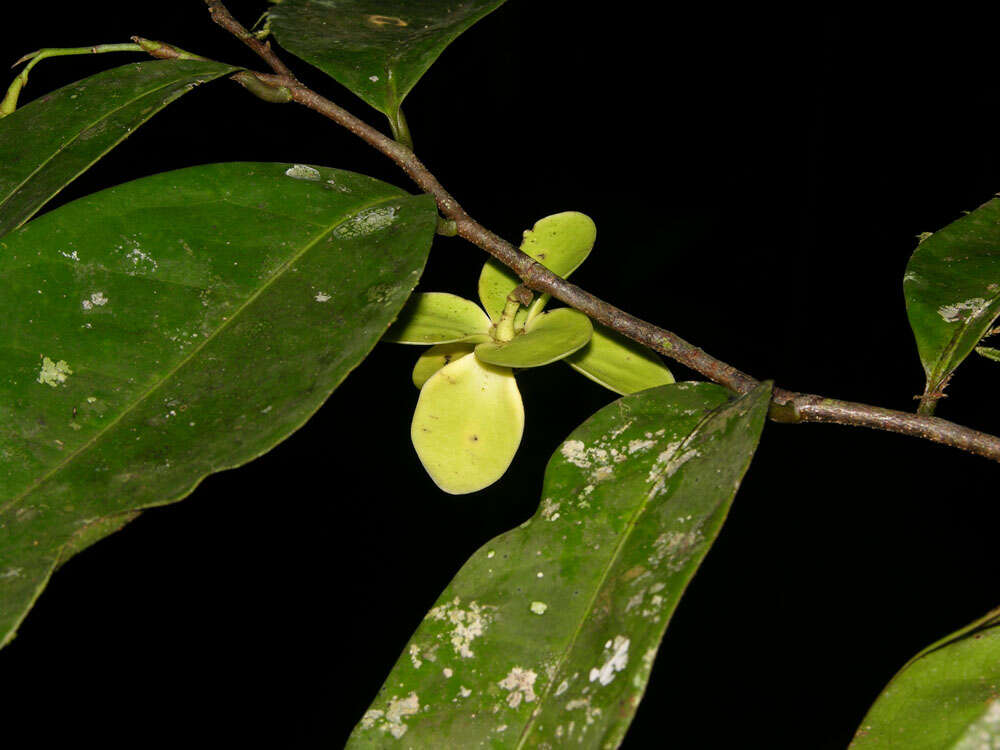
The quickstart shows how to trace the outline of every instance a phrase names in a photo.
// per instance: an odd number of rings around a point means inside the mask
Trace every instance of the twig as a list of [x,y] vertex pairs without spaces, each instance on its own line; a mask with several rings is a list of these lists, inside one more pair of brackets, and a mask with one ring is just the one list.
[[[272,86],[286,88],[294,101],[334,121],[395,162],[421,189],[434,197],[443,216],[455,223],[458,235],[485,251],[518,274],[527,288],[547,294],[588,315],[591,319],[692,369],[705,377],[738,393],[746,393],[759,383],[756,379],[717,359],[673,333],[631,315],[558,276],[511,244],[475,221],[410,150],[296,80],[293,75],[280,72],[276,75],[256,74],[259,79]],[[786,423],[821,422],[864,427],[917,437],[957,448],[1000,462],[1000,438],[935,417],[909,413],[775,388],[770,415],[773,420]],[[261,44],[229,14],[220,0],[205,0],[214,20],[250,46],[275,70],[287,70],[269,47]]]
[[228,31],[241,41],[266,62],[276,74],[284,76],[294,80],[294,74],[272,51],[268,42],[262,42],[235,19],[220,0],[205,0],[213,21]]

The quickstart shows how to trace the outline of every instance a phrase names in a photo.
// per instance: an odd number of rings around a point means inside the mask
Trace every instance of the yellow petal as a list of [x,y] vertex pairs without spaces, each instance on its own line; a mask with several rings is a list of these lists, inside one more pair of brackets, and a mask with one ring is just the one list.
[[485,488],[499,479],[509,467],[521,440],[524,423],[523,403],[511,370],[482,363],[471,353],[439,369],[423,386],[411,425],[411,439],[422,464],[436,484],[448,494],[466,494]]

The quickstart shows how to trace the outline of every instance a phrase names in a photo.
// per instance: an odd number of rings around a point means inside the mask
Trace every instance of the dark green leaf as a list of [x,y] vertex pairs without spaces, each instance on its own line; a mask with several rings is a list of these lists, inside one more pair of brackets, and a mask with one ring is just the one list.
[[209,473],[240,465],[264,453],[303,424],[375,344],[402,307],[421,273],[436,226],[436,208],[430,196],[414,197],[374,179],[324,168],[243,163],[210,165],[157,175],[89,196],[43,216],[0,241],[0,317],[4,322],[0,359],[0,644],[8,642],[59,562],[127,520],[132,511],[182,499]]
[[348,743],[351,748],[391,747],[394,738],[405,737],[405,748],[562,747],[614,748],[620,743],[643,694],[660,640],[683,592],[718,533],[758,441],[768,407],[769,384],[735,401],[718,385],[685,383],[660,387],[620,399],[594,415],[570,436],[548,463],[539,511],[521,527],[492,540],[468,561],[426,617]]
[[978,344],[1000,312],[1000,199],[993,199],[976,210],[922,240],[909,261],[904,278],[904,290],[910,324],[914,332],[919,353],[926,375],[926,395],[934,395],[941,391],[953,372]]
[[982,750],[1000,748],[1000,608],[959,631],[932,645],[913,658],[890,682],[864,719],[850,747],[854,750]]
[[505,0],[386,0],[377,4],[366,0],[285,0],[270,11],[271,27],[279,43],[290,52],[320,69],[394,121],[404,98],[447,46],[474,23],[501,5]]
[[164,107],[199,84],[229,74],[235,68],[212,62],[169,60],[130,64],[100,73],[57,90],[25,105],[0,121],[0,237],[22,225],[55,195]]

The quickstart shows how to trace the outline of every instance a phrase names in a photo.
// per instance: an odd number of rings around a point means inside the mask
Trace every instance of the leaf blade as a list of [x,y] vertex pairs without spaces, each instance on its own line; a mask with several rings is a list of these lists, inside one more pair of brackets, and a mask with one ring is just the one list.
[[[316,167],[316,176],[336,181],[291,178],[285,164],[212,164],[149,177],[68,204],[6,237],[0,266],[5,292],[0,299],[9,338],[0,344],[0,419],[9,428],[0,438],[0,643],[7,644],[80,530],[106,519],[183,498],[209,473],[240,465],[262,454],[300,427],[373,347],[416,285],[433,237],[436,212],[429,196],[412,196],[374,179]],[[38,362],[40,348],[61,352]],[[96,529],[97,538],[115,529],[112,523]]]
[[476,22],[503,4],[504,0],[466,0],[462,3],[443,0],[425,0],[418,5],[406,0],[386,0],[375,8],[362,0],[284,0],[268,12],[274,36],[285,49],[313,65],[345,86],[367,103],[395,120],[404,98],[447,46]]
[[27,104],[0,121],[0,237],[22,225],[54,196],[155,114],[199,84],[218,78],[236,70],[230,66],[212,62],[163,60],[121,66],[68,85]]
[[1000,609],[994,611],[925,649],[907,663],[893,678],[868,712],[850,746],[854,750],[873,748],[905,748],[909,750],[930,750],[944,747],[966,750],[991,746],[1000,740],[1000,703],[995,686],[1000,678]]
[[955,370],[973,350],[1000,313],[1000,257],[995,252],[1000,243],[1000,198],[995,198],[970,213],[922,240],[910,258],[903,278],[907,313],[927,380],[925,396],[939,394]]
[[521,527],[496,538],[473,555],[439,599],[413,637],[370,710],[352,734],[349,748],[381,747],[404,734],[410,748],[469,747],[484,743],[496,748],[556,746],[569,741],[595,747],[615,747],[626,730],[647,681],[658,642],[679,599],[723,522],[737,485],[750,460],[765,419],[770,390],[767,384],[734,402],[724,390],[711,384],[676,384],[623,398],[597,413],[573,433],[549,461],[539,512]]

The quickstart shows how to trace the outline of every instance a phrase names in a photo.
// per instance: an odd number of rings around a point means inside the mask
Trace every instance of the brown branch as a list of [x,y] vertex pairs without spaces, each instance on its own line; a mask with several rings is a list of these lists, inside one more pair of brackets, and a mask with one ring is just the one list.
[[258,39],[233,17],[221,0],[204,0],[214,22],[228,31],[247,46],[266,62],[276,74],[294,79],[294,74],[272,51],[269,43],[262,42]]
[[[316,92],[304,86],[289,74],[255,74],[265,83],[290,90],[292,100],[334,121],[392,160],[424,191],[435,197],[441,215],[455,222],[458,235],[482,249],[518,274],[525,286],[537,292],[545,293],[586,314],[592,319],[738,393],[745,393],[758,384],[756,379],[717,359],[673,333],[631,315],[558,276],[508,242],[476,222],[411,151]],[[1000,438],[933,417],[832,399],[775,388],[770,416],[773,420],[786,423],[825,422],[864,427],[917,437],[957,448],[1000,462]],[[245,41],[249,34],[225,9],[219,0],[205,0],[216,21]],[[271,50],[253,39],[258,45],[249,44],[276,70],[275,62],[284,67]]]

